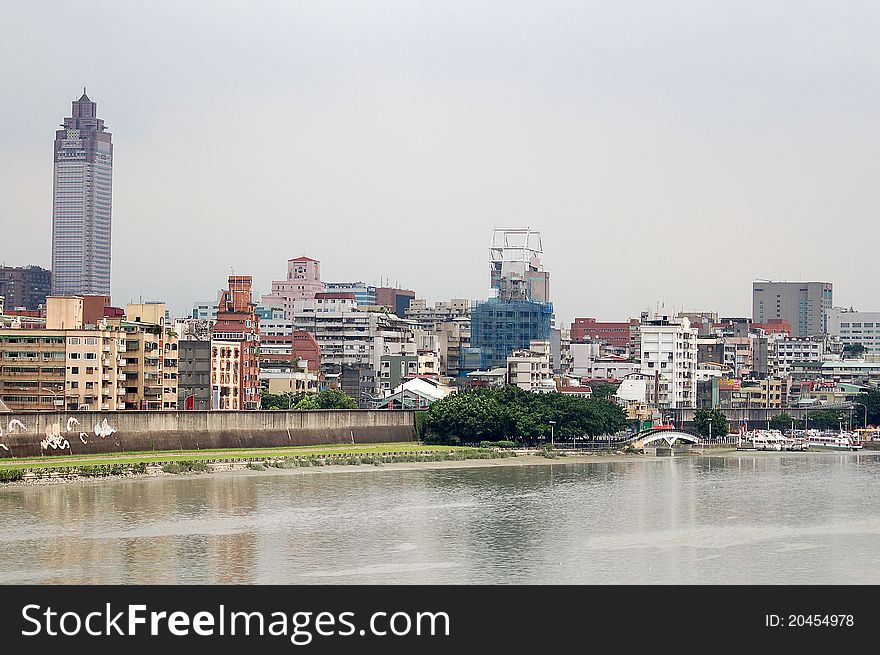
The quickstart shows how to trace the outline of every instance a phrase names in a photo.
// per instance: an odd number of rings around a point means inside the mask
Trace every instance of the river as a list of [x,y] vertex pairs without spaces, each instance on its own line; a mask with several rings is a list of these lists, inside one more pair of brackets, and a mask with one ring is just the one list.
[[0,580],[5,583],[402,583],[407,584],[582,583],[699,584],[703,583],[880,584],[880,569],[873,565],[880,543],[880,453],[866,453],[738,453],[721,456],[684,456],[544,465],[398,469],[362,466],[339,473],[289,470],[106,480],[57,485],[0,487]]

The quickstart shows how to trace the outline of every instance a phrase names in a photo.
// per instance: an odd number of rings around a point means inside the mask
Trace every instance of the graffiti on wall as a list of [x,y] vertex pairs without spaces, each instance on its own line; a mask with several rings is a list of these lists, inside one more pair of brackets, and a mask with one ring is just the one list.
[[[42,452],[49,450],[71,450],[69,435],[76,434],[82,444],[88,444],[91,435],[77,427],[80,423],[79,419],[74,416],[69,416],[64,423],[59,420],[46,426],[43,437],[40,442]],[[20,432],[26,433],[31,431],[21,419],[13,418],[8,421],[5,426],[0,423],[0,448],[8,453],[11,453],[9,446],[3,442],[4,436]],[[104,418],[100,423],[96,423],[94,427],[95,437],[105,439],[118,431]],[[37,428],[35,424],[33,431],[36,437]]]

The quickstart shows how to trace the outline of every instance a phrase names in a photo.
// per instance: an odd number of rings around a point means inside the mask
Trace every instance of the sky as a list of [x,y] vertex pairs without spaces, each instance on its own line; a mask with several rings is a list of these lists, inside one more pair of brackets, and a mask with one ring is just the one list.
[[880,152],[880,4],[872,0],[462,1],[153,1],[146,3],[81,0],[70,2],[11,3],[0,26],[0,199],[0,263],[51,265],[52,145],[55,130],[85,87],[113,135],[113,304],[160,299],[181,315],[195,300],[212,300],[230,273],[252,275],[259,295],[286,274],[286,260],[304,254],[320,260],[324,281],[360,280],[408,287],[427,300],[488,297],[488,249],[493,227],[527,226],[540,230],[558,324],[580,315],[621,321],[660,301],[674,310],[707,310],[740,317],[751,313],[751,284],[755,279],[832,281],[835,305],[879,311],[877,259]]

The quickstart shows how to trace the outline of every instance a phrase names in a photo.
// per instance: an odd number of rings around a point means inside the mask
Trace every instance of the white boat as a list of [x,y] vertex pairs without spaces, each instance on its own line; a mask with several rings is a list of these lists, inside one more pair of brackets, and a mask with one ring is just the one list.
[[753,430],[740,435],[738,442],[738,450],[775,451],[781,451],[788,448],[785,447],[788,440],[778,430]]
[[843,432],[835,433],[814,433],[809,430],[806,436],[806,441],[811,448],[856,451],[862,449],[862,444],[857,442],[850,433]]
[[757,430],[755,435],[752,440],[756,450],[777,451],[783,450],[783,446],[785,439],[780,431],[772,430]]

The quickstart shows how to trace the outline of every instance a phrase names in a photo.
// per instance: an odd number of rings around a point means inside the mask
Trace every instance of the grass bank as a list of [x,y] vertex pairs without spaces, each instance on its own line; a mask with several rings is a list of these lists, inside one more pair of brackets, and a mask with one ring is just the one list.
[[81,477],[92,477],[199,473],[227,469],[231,467],[259,470],[340,465],[380,465],[395,463],[461,461],[475,459],[499,459],[516,456],[511,452],[480,448],[437,446],[407,443],[403,444],[378,444],[370,446],[335,447],[304,447],[284,449],[228,450],[162,453],[106,455],[63,460],[30,459],[13,462],[5,461],[0,466],[0,482],[14,482],[40,480],[62,480]]
[[132,464],[143,462],[153,462],[160,463],[180,461],[245,460],[260,458],[317,455],[399,453],[416,452],[441,452],[461,449],[453,446],[434,446],[411,442],[394,443],[312,446],[296,446],[284,448],[228,449],[184,450],[107,453],[95,455],[12,458],[0,459],[0,469],[61,469],[82,466]]

